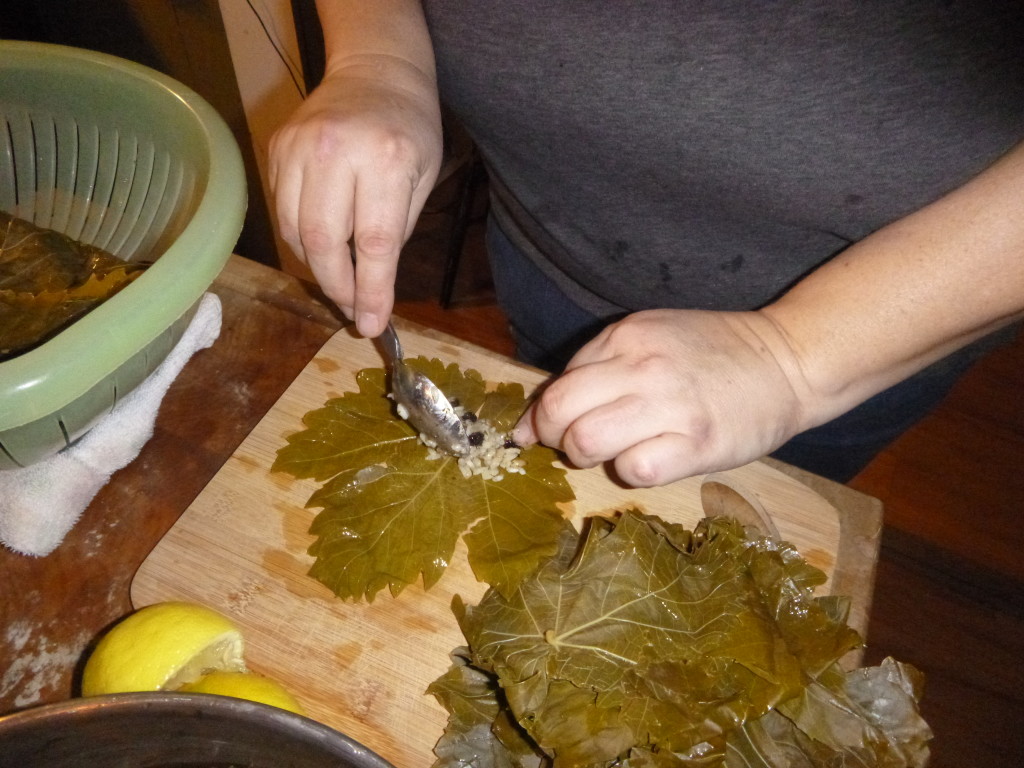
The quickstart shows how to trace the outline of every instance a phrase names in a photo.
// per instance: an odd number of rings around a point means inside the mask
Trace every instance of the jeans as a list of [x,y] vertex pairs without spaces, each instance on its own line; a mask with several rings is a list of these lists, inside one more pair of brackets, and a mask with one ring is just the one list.
[[[836,419],[795,436],[771,455],[777,459],[842,483],[848,482],[890,443],[933,409],[948,393],[959,377],[981,356],[1009,333],[1008,329],[964,348],[898,384],[874,396]],[[498,303],[506,315],[517,347],[517,357],[524,362],[554,373],[561,371],[575,352],[614,319],[600,319],[574,304],[547,276],[512,244],[492,218],[488,223],[487,246]]]

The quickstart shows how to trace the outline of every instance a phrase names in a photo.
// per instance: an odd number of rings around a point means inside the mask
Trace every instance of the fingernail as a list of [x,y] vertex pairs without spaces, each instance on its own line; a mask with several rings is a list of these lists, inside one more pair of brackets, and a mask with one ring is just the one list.
[[536,437],[528,421],[525,417],[514,427],[512,434],[512,438],[518,446],[524,446],[533,445],[536,441]]
[[376,314],[368,313],[360,313],[356,319],[356,326],[360,334],[366,337],[374,337],[379,333],[378,318]]

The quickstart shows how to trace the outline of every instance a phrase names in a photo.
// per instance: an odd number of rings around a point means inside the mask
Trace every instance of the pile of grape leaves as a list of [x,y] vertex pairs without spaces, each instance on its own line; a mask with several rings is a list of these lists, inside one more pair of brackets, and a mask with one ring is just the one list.
[[116,293],[141,273],[141,265],[125,262],[102,250],[74,240],[58,232],[41,228],[0,211],[0,361],[22,354],[39,345]]
[[[794,547],[724,518],[706,518],[692,530],[634,510],[588,519],[581,534],[563,518],[559,505],[575,497],[552,450],[534,445],[521,453],[528,471],[495,481],[463,477],[454,458],[431,459],[412,428],[396,417],[382,368],[359,371],[358,388],[305,415],[304,427],[280,449],[272,469],[323,483],[306,504],[321,510],[312,522],[314,564],[309,572],[343,599],[371,601],[386,586],[394,596],[421,577],[427,589],[440,578],[461,535],[475,576],[491,586],[476,607],[456,597],[451,605],[468,645],[453,650],[451,669],[427,688],[449,713],[447,728],[435,747],[436,768],[921,768],[927,763],[931,730],[917,712],[923,677],[913,667],[887,658],[880,666],[845,672],[839,661],[862,640],[846,623],[847,599],[813,594],[826,575],[804,561]],[[510,429],[526,404],[521,385],[488,386],[476,372],[420,357],[410,361],[450,396],[502,431]]]
[[[305,505],[320,510],[309,529],[317,538],[309,550],[316,558],[309,573],[344,600],[371,600],[386,586],[394,596],[422,576],[425,589],[437,582],[450,562],[460,535],[465,541],[470,566],[478,579],[506,594],[557,552],[560,533],[571,527],[557,505],[575,499],[563,469],[554,466],[555,452],[540,445],[522,451],[526,474],[508,473],[501,481],[463,476],[454,457],[429,460],[427,450],[412,427],[396,416],[383,368],[368,368],[357,373],[358,392],[347,392],[304,416],[305,429],[289,437],[288,444],[279,450],[272,469],[323,483]],[[444,393],[500,431],[510,430],[527,403],[521,384],[501,384],[490,390],[478,372],[420,357],[406,361],[427,375]]]
[[453,608],[469,646],[454,650],[452,668],[428,688],[449,712],[449,725],[435,748],[435,768],[613,768],[917,768],[926,764],[931,731],[916,710],[922,678],[914,668],[889,659],[877,667],[844,672],[838,661],[861,640],[845,623],[846,604],[841,598],[812,596],[825,575],[807,564],[789,544],[761,537],[726,518],[707,518],[692,531],[631,510],[612,518],[591,518],[582,535],[564,534],[558,554],[508,594],[490,589],[475,608],[454,600]]

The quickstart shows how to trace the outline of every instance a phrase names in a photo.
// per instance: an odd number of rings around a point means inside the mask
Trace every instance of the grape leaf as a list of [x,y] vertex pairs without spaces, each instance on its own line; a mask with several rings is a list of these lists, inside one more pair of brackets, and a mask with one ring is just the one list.
[[834,668],[822,679],[811,682],[801,694],[758,720],[747,723],[730,735],[727,745],[727,766],[741,768],[774,768],[781,765],[809,768],[827,767],[922,768],[928,763],[931,730],[917,711],[917,702],[921,696],[922,676],[912,667],[887,657],[879,666],[854,670],[845,674]]
[[84,281],[88,276],[89,272],[86,266],[88,255],[83,253],[81,244],[57,232],[40,228],[24,220],[0,211],[0,289],[20,293],[36,293],[47,290],[58,291]]
[[141,274],[143,265],[125,262],[97,248],[73,240],[58,232],[39,228],[28,222],[0,212],[0,360],[21,354],[43,342],[114,294]]
[[0,290],[0,359],[11,357],[29,350],[90,311],[136,278],[142,271],[123,269],[115,271],[109,271],[102,275],[91,274],[82,285],[59,290],[47,290],[34,294]]
[[[465,534],[469,562],[477,578],[507,593],[556,551],[559,534],[568,525],[557,505],[575,498],[562,470],[554,466],[555,452],[537,445],[522,451],[526,474],[507,473],[502,480],[484,480],[481,476],[464,477],[454,457],[431,458],[412,427],[398,418],[387,395],[386,377],[383,369],[364,369],[357,374],[358,392],[348,392],[303,417],[306,429],[288,438],[288,444],[280,449],[272,469],[324,483],[307,501],[307,507],[321,509],[309,530],[318,537],[309,550],[316,558],[310,573],[343,599],[372,599],[385,586],[395,596],[421,576],[426,589],[435,584],[451,561],[458,538]],[[460,371],[457,365],[417,358],[407,362],[427,375],[448,395],[501,431],[509,430],[526,405],[522,385],[502,384],[489,390],[477,371]]]
[[[490,599],[465,614],[464,631],[478,662],[500,675],[516,715],[550,723],[550,718],[520,706],[510,686],[537,676],[574,685],[579,691],[561,686],[557,692],[604,721],[613,710],[624,728],[645,726],[658,741],[678,751],[719,735],[734,721],[758,716],[803,688],[804,669],[790,651],[781,627],[764,617],[798,611],[816,615],[824,613],[795,589],[782,606],[759,588],[755,572],[768,569],[784,580],[786,563],[776,550],[751,548],[742,537],[720,535],[718,521],[690,552],[676,549],[638,514],[626,514],[612,527],[605,523],[592,524],[574,564],[565,573],[549,570],[524,583],[512,600]],[[849,629],[832,633],[832,660],[857,644]],[[605,692],[588,705],[580,698],[590,690]],[[615,753],[591,755],[590,762],[615,758]],[[658,725],[652,729],[649,712],[657,712]],[[695,728],[682,728],[682,721],[700,724]]]
[[[844,675],[837,661],[861,640],[846,624],[841,602],[812,596],[824,575],[806,564],[789,544],[761,537],[750,538],[738,523],[720,518],[705,520],[692,532],[631,510],[614,519],[592,518],[571,559],[562,551],[508,596],[491,589],[476,607],[465,606],[457,597],[452,606],[468,643],[470,665],[484,673],[501,692],[510,714],[554,765],[602,768],[609,766],[747,767],[784,765],[837,768],[844,766],[917,766],[931,735],[916,712],[917,691],[905,682],[911,673],[858,671],[864,679]],[[768,745],[791,762],[757,761]],[[448,731],[458,731],[458,721],[449,721]]]
[[510,716],[496,678],[470,665],[466,648],[458,648],[450,655],[454,663],[448,672],[429,686],[427,692],[435,696],[450,712],[454,727],[450,727],[434,749],[438,757],[437,768],[463,768],[468,765],[483,768],[540,768],[543,757],[516,722]]

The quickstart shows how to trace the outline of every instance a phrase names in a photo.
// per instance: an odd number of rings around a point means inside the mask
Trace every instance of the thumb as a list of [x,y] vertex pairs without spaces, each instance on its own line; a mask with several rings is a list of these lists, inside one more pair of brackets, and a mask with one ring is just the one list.
[[520,446],[524,447],[535,444],[537,441],[536,433],[533,424],[534,406],[530,405],[523,414],[512,431],[512,439]]

